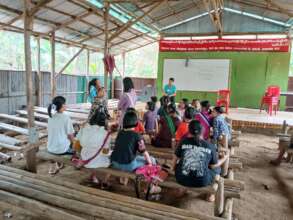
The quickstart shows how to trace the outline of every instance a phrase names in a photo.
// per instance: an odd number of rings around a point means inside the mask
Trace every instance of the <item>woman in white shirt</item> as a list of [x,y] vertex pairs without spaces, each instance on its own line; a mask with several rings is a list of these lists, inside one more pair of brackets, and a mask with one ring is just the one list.
[[[97,109],[93,116],[91,118],[89,122],[85,127],[80,130],[76,137],[80,144],[81,148],[81,159],[88,162],[83,166],[87,168],[91,168],[110,167],[110,137],[107,130],[105,128],[107,116],[104,112]],[[100,183],[94,171],[91,176],[91,181],[96,184]],[[107,179],[110,177],[106,177],[102,186],[107,187]],[[103,145],[103,149],[99,149],[102,147]]]
[[[52,103],[48,107],[48,113],[49,117],[48,122],[48,138],[47,149],[49,153],[60,155],[69,154],[74,154],[71,147],[73,142],[74,136],[74,131],[73,124],[69,116],[64,113],[66,106],[65,107],[66,100],[63,96],[58,96],[53,99]],[[57,163],[53,164],[55,165],[50,167],[49,172],[51,174],[55,174],[63,167],[63,163]]]

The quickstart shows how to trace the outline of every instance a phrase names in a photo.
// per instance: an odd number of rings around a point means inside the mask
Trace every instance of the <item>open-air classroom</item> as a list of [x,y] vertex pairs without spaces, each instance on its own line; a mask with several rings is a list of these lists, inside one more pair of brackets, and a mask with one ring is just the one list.
[[292,53],[293,3],[287,0],[52,0],[0,0],[0,214],[0,219],[18,220],[23,219],[123,219],[127,220],[154,219],[242,220],[293,219],[293,62]]

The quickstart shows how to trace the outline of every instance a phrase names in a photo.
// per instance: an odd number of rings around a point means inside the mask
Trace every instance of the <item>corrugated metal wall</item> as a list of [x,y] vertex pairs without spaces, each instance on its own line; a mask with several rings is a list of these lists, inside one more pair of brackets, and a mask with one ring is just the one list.
[[[0,113],[14,114],[16,110],[23,108],[26,104],[26,98],[25,71],[18,71],[0,70]],[[82,103],[82,102],[86,101],[86,95],[85,90],[87,89],[85,76],[61,74],[57,79],[57,95],[61,95],[65,97],[68,104]],[[50,72],[42,72],[41,79],[41,89],[42,99],[41,106],[47,106],[51,103],[50,76]],[[150,84],[154,86],[155,84],[155,79],[133,78],[134,85],[139,95],[144,86]],[[98,78],[103,86],[104,80],[104,76],[99,75],[97,76],[90,76],[89,79]],[[33,72],[33,88],[36,93],[36,72]],[[111,88],[111,81],[109,78],[108,83],[108,88]],[[109,89],[108,96],[109,98],[111,93]],[[35,93],[34,94],[34,98],[36,98]]]
[[[0,113],[5,113],[14,114],[16,110],[20,109],[26,105],[26,96],[25,75],[25,71],[10,71],[0,70]],[[57,94],[64,96],[67,100],[68,104],[74,103],[78,103],[83,102],[84,98],[85,82],[85,76],[69,75],[63,75],[63,74],[58,77],[57,82]],[[42,92],[42,106],[47,106],[51,102],[50,87],[50,72],[42,72],[42,78],[41,82]],[[33,76],[33,87],[35,92],[35,80],[36,74],[34,71]]]

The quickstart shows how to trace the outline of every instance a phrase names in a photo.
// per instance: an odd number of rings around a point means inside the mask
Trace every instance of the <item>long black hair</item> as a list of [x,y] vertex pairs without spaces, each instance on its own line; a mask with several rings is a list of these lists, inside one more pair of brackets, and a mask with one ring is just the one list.
[[202,131],[202,127],[199,121],[195,120],[192,120],[189,124],[188,130],[189,128],[189,133],[194,136],[194,140],[197,145],[199,145],[201,133]]
[[132,88],[133,89],[134,89],[134,85],[132,79],[129,77],[125,77],[123,80],[124,93],[125,92],[130,92]]
[[136,112],[132,110],[130,110],[126,112],[123,119],[123,127],[124,129],[133,128],[137,126],[138,122],[138,118]]
[[106,125],[106,121],[107,117],[105,113],[104,112],[99,110],[100,109],[97,109],[94,114],[91,118],[89,122],[90,125],[92,125],[105,126]]
[[96,82],[98,79],[97,78],[93,78],[93,79],[89,81],[88,86],[88,91],[90,94],[90,87],[92,86],[96,87]]
[[189,120],[193,118],[194,114],[194,108],[189,106],[190,107],[187,107],[184,113],[184,118]]
[[56,110],[58,112],[66,102],[66,99],[62,96],[56,96],[52,101],[52,102],[48,107],[47,109],[49,117],[52,117],[52,109]]
[[152,113],[155,109],[155,103],[151,101],[150,101],[148,102],[147,103],[148,108]]

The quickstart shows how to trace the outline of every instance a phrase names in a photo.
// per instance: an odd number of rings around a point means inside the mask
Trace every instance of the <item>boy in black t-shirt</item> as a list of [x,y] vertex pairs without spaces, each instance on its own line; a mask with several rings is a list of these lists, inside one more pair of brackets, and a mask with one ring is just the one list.
[[[189,133],[187,137],[181,141],[175,152],[173,163],[173,168],[175,172],[176,181],[180,184],[189,187],[203,187],[212,184],[215,178],[219,178],[220,170],[220,166],[225,162],[229,155],[226,155],[222,158],[218,160],[215,146],[204,140],[200,139],[202,128],[199,121],[194,120],[189,123]],[[209,201],[214,201],[214,196],[213,194],[209,199]]]

